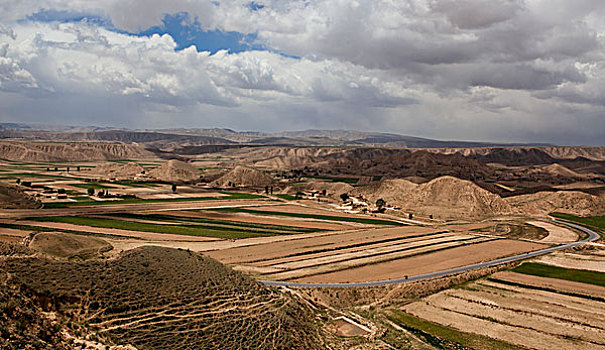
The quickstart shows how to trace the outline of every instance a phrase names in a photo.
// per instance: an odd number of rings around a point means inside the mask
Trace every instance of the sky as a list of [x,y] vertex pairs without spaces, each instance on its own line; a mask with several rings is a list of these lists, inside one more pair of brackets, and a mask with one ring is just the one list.
[[605,0],[300,0],[217,1],[173,0],[0,0],[0,122],[12,122],[135,128],[230,128],[236,130],[274,131],[313,129],[339,129],[388,132],[447,140],[514,142],[541,142],[570,145],[605,145]]

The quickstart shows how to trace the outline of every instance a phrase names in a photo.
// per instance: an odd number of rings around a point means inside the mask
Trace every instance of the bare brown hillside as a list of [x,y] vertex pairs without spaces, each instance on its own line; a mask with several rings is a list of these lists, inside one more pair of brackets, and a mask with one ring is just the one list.
[[66,324],[75,333],[93,329],[93,336],[104,338],[115,344],[130,344],[139,349],[314,349],[319,347],[311,313],[294,299],[268,288],[251,278],[230,269],[210,258],[184,250],[147,246],[125,252],[116,259],[73,262],[34,258],[8,258],[0,261],[0,269],[9,273],[13,282],[36,294],[45,296],[44,311],[55,311],[61,316],[72,320]]
[[43,205],[34,198],[23,192],[20,188],[1,183],[0,184],[0,209],[34,209],[39,208]]
[[570,160],[580,157],[592,160],[601,161],[605,160],[605,147],[573,146],[553,146],[549,147],[484,147],[462,148],[431,148],[426,150],[434,153],[451,154],[457,153],[461,155],[490,162],[494,162],[506,164],[547,164],[553,162],[553,160]]
[[147,159],[156,158],[153,154],[145,150],[140,145],[108,142],[35,142],[13,141],[0,141],[0,152],[1,158],[14,161],[92,161],[115,160],[138,159]]
[[514,209],[500,197],[468,181],[449,176],[443,176],[422,184],[418,185],[406,180],[384,180],[379,183],[357,188],[351,194],[362,196],[373,202],[379,198],[385,199],[387,203],[399,206],[404,210],[422,215],[432,215],[437,218],[454,219],[477,219],[513,213]]
[[131,180],[136,176],[144,173],[145,169],[137,163],[129,163],[124,164],[112,163],[107,163],[99,165],[93,169],[92,168],[91,174],[99,178],[104,179]]
[[233,169],[210,184],[211,186],[220,187],[259,187],[271,185],[275,182],[274,179],[262,172],[251,168],[240,166],[238,166]]
[[173,159],[168,161],[160,166],[149,171],[148,177],[154,179],[169,182],[183,182],[196,180],[200,177],[201,171],[192,165],[185,162]]
[[560,212],[582,216],[605,215],[605,198],[578,191],[559,191],[557,192],[539,192],[532,194],[517,196],[506,198],[506,202],[524,212],[533,215],[545,215],[554,212]]
[[409,150],[399,149],[349,149],[322,157],[323,161],[306,166],[302,170],[304,174],[313,175],[340,175],[345,174],[350,175],[383,176],[394,178],[400,178],[414,176],[430,179],[447,175],[475,181],[494,177],[496,173],[494,169],[476,160],[467,158],[457,154],[447,155],[421,151],[410,152]]

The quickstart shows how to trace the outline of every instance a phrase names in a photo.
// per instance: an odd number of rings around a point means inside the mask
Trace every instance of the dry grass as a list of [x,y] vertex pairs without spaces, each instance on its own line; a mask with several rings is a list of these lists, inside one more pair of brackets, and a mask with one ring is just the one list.
[[35,258],[8,259],[0,263],[0,268],[12,274],[17,282],[55,302],[62,314],[69,315],[77,324],[87,326],[101,336],[107,336],[115,343],[129,343],[140,349],[190,349],[194,348],[217,349],[311,349],[319,347],[309,312],[294,300],[218,263],[212,259],[187,251],[156,247],[142,247],[125,253],[115,260],[103,261],[68,262]]

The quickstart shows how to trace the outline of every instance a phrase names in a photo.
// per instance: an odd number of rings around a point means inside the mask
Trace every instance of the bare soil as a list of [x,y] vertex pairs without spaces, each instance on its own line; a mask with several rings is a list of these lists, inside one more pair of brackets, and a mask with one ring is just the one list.
[[319,275],[296,279],[297,282],[314,282],[319,283],[342,282],[363,282],[399,278],[407,275],[411,276],[487,261],[501,257],[545,248],[546,246],[541,244],[519,241],[501,239],[487,242],[454,248],[423,255],[370,265]]

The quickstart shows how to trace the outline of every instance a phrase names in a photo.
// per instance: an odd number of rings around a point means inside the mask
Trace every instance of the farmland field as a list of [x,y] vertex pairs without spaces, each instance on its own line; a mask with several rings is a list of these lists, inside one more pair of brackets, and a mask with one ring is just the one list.
[[562,219],[593,227],[601,230],[605,230],[605,216],[597,216],[583,217],[577,216],[561,213],[552,213],[551,216]]
[[[599,349],[605,346],[605,320],[601,317],[605,311],[605,288],[597,285],[519,273],[524,271],[546,275],[544,268],[538,269],[533,265],[523,266],[516,272],[500,272],[488,278],[473,282],[429,296],[403,307],[403,312],[453,330],[480,335],[525,347],[540,349],[561,349],[566,348]],[[575,270],[564,273],[558,271],[556,275],[560,277],[579,273]],[[590,276],[602,281],[604,273]],[[550,275],[555,275],[551,270]]]
[[314,214],[299,213],[280,211],[261,210],[237,208],[229,208],[225,209],[220,209],[220,211],[233,213],[233,212],[268,215],[275,216],[295,217],[334,221],[355,222],[357,223],[383,225],[398,226],[408,225],[399,222],[387,220],[363,218],[348,216],[338,216]]

